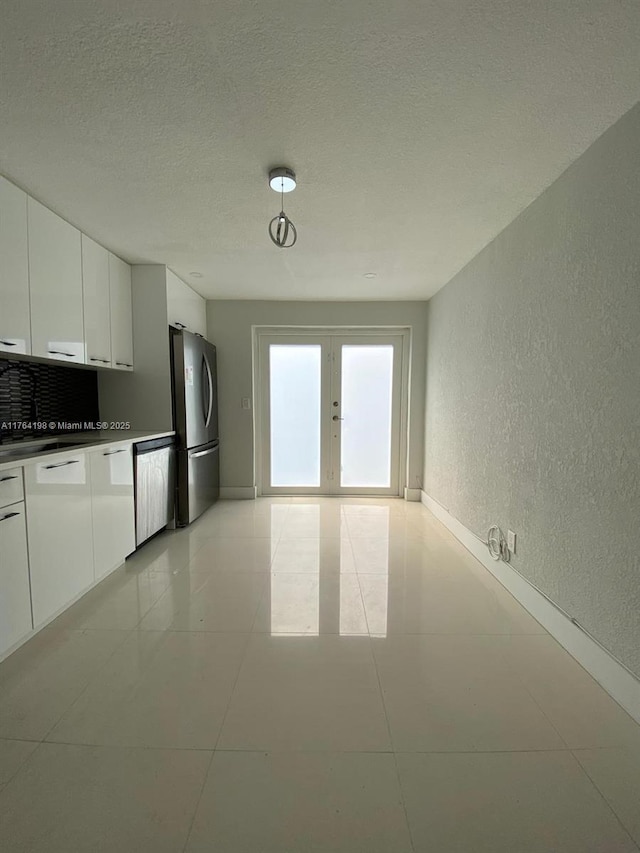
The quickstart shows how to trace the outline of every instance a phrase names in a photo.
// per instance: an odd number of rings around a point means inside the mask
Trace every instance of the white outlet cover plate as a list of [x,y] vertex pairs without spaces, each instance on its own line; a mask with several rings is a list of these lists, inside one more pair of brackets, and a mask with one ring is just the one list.
[[516,535],[513,531],[509,530],[507,532],[507,544],[508,548],[512,553],[516,553]]

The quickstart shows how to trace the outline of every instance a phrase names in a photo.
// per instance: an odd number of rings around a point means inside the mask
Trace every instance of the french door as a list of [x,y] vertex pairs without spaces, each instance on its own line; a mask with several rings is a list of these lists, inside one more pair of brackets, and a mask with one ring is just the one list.
[[399,473],[404,335],[373,332],[354,335],[342,333],[261,334],[259,340],[261,403],[261,494],[311,494],[398,495],[400,488]]

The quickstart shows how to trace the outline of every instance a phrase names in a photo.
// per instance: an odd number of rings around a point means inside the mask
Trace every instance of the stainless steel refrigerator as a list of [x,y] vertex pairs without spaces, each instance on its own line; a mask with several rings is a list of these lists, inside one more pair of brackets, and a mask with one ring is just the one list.
[[203,338],[187,331],[171,329],[171,344],[174,423],[177,436],[177,498],[176,519],[179,526],[188,525],[219,498],[219,449],[216,362],[216,347]]

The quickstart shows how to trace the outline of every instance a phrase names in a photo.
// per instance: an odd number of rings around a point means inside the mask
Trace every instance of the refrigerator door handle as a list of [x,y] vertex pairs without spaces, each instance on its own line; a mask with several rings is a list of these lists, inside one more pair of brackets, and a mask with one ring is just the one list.
[[214,447],[201,451],[193,453],[189,453],[189,458],[191,459],[200,457],[208,455],[215,452],[219,450],[219,446],[217,443]]
[[202,357],[202,363],[203,371],[206,375],[206,385],[208,392],[208,404],[204,398],[204,389],[203,392],[203,410],[205,421],[205,427],[208,428],[210,423],[212,413],[213,401],[213,386],[211,370],[205,353]]

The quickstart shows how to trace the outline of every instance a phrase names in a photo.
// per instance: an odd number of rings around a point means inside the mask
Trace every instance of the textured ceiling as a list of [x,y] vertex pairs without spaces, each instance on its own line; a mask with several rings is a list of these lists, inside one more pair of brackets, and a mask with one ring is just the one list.
[[[133,262],[164,262],[208,298],[379,299],[426,298],[440,288],[640,97],[640,7],[637,0],[475,0],[55,0],[0,0],[0,171],[114,251]],[[279,251],[268,239],[266,223],[279,209],[279,197],[268,188],[266,171],[281,162],[297,170],[299,186],[284,206],[300,232],[297,246]]]

